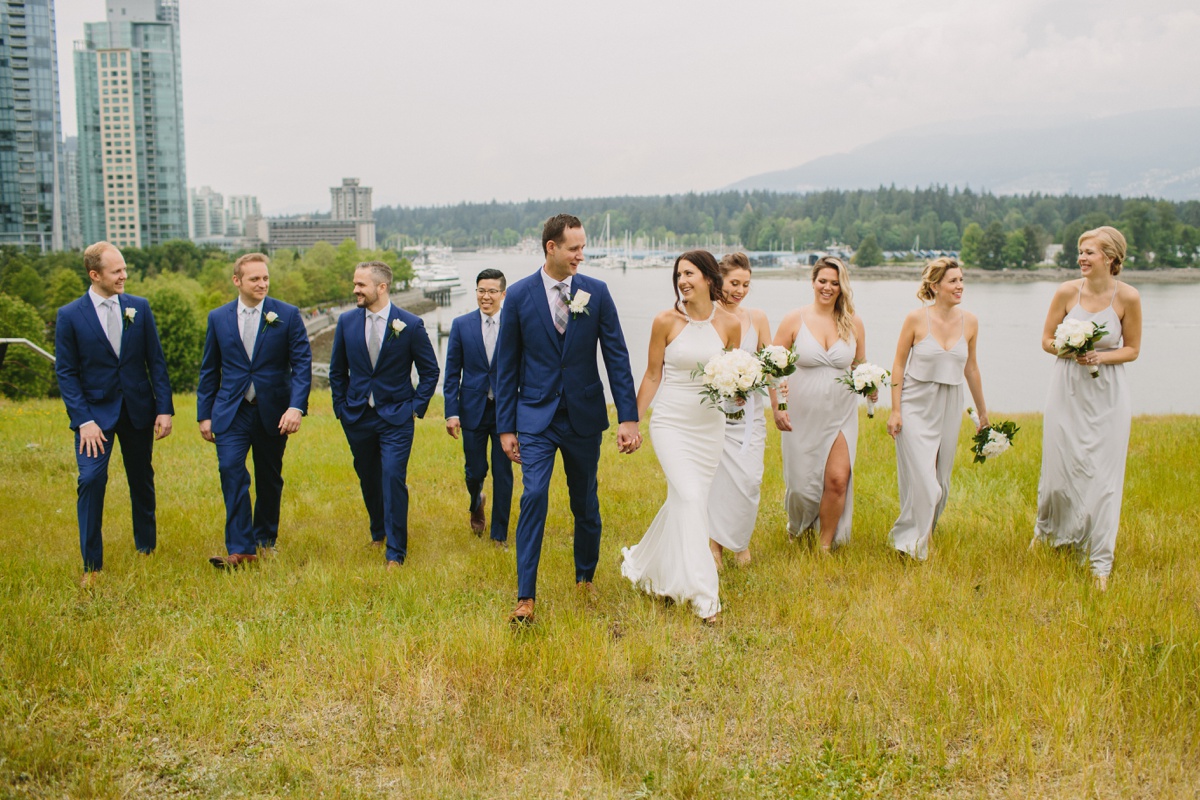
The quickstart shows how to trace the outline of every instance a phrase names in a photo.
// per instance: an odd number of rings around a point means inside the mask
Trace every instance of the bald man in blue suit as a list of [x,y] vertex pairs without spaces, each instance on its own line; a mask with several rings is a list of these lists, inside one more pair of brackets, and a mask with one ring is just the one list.
[[58,309],[56,331],[56,370],[60,392],[75,432],[77,465],[79,470],[77,508],[85,586],[95,583],[103,566],[102,519],[112,445],[119,439],[130,492],[135,546],[139,553],[151,555],[157,546],[156,503],[152,457],[153,441],[171,434],[173,405],[165,358],[148,301],[124,293],[127,269],[121,252],[108,242],[98,242],[85,249],[84,264],[93,285],[83,297]]
[[[353,288],[358,307],[338,317],[330,365],[329,378],[334,412],[345,432],[369,517],[372,542],[385,549],[386,569],[397,570],[407,559],[409,494],[406,482],[408,461],[413,439],[415,417],[423,417],[436,388],[440,372],[434,350],[420,318],[390,303],[392,269],[384,262],[362,262],[355,268]],[[414,388],[411,375],[415,364],[419,382]]]

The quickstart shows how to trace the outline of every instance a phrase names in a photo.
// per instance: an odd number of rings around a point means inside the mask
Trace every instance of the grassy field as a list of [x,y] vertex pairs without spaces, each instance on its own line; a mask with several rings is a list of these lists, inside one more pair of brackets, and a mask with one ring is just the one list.
[[785,537],[778,435],[772,430],[752,566],[722,574],[723,625],[706,628],[690,612],[638,594],[618,575],[619,548],[637,542],[666,492],[652,451],[619,457],[610,430],[600,471],[605,537],[593,606],[575,592],[565,486],[556,478],[539,590],[538,625],[514,632],[503,622],[515,596],[514,557],[469,534],[459,444],[446,436],[437,407],[418,427],[409,480],[413,498],[409,563],[391,575],[373,549],[347,446],[324,393],[288,448],[280,554],[256,568],[223,575],[205,561],[222,550],[223,511],[214,451],[196,433],[193,397],[177,397],[176,432],[157,448],[160,549],[150,560],[134,556],[124,475],[115,462],[107,498],[105,580],[95,591],[81,590],[71,435],[60,402],[0,404],[0,796],[591,797],[1195,797],[1200,790],[1200,517],[1195,500],[1200,418],[1139,418],[1134,421],[1123,521],[1111,589],[1100,595],[1075,559],[1048,550],[1029,552],[1040,451],[1040,417],[1019,416],[1018,448],[993,463],[972,466],[962,437],[952,497],[928,563],[899,564],[884,538],[897,511],[893,451],[881,417],[863,423],[857,462],[855,540],[830,560]]

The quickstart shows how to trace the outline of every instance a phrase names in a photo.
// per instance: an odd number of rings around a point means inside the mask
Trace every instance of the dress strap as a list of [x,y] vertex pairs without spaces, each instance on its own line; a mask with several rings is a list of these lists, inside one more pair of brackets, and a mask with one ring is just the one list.
[[1109,308],[1113,308],[1115,302],[1115,298],[1119,290],[1120,281],[1114,281],[1114,287],[1112,297],[1110,300]]

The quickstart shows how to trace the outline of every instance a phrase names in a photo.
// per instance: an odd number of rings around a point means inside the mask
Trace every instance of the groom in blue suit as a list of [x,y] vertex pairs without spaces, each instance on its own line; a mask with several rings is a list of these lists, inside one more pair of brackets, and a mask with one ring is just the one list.
[[[381,262],[358,263],[354,276],[354,291],[358,308],[338,317],[329,372],[333,409],[346,434],[368,513],[373,544],[386,547],[387,569],[399,569],[407,557],[408,512],[407,465],[413,439],[415,417],[423,417],[436,388],[440,371],[434,351],[421,319],[389,302],[393,276],[390,266]],[[411,375],[414,364],[418,373],[418,385],[414,388]]]
[[493,485],[491,539],[497,546],[506,547],[513,485],[512,465],[503,451],[496,426],[495,397],[497,374],[496,344],[498,340],[502,304],[506,294],[506,278],[500,270],[484,269],[476,278],[476,299],[479,309],[453,319],[447,346],[444,386],[446,430],[456,440],[461,432],[465,462],[465,477],[470,500],[470,526],[477,536],[486,528],[485,511],[486,496],[482,490],[489,470],[488,451],[490,442]]
[[[197,389],[197,417],[202,438],[215,444],[226,509],[225,542],[228,555],[209,558],[212,565],[226,570],[256,561],[258,548],[270,553],[276,548],[283,485],[282,462],[289,434],[297,433],[307,408],[312,379],[310,344],[298,308],[269,297],[269,260],[261,253],[243,254],[235,263],[233,279],[239,298],[210,312]],[[245,460],[252,451],[256,500],[251,507],[250,492],[251,483]]]
[[536,273],[513,284],[509,290],[500,334],[497,403],[497,426],[505,452],[513,462],[522,464],[523,488],[516,534],[518,578],[518,604],[508,619],[515,624],[532,622],[538,568],[547,513],[549,485],[556,452],[562,455],[574,522],[575,579],[579,587],[590,594],[600,548],[601,524],[596,479],[602,434],[610,423],[597,364],[597,347],[602,354],[619,421],[617,444],[621,453],[632,453],[641,445],[636,398],[626,347],[614,303],[605,283],[577,274],[587,239],[579,218],[562,213],[546,221],[543,231],[544,266]]
[[126,264],[117,247],[101,241],[84,250],[84,265],[93,284],[86,295],[58,309],[56,329],[56,371],[59,388],[75,434],[77,466],[79,470],[77,509],[85,587],[94,583],[103,567],[102,518],[113,440],[119,440],[130,492],[135,548],[147,556],[156,549],[156,499],[152,461],[153,441],[171,434],[173,406],[165,359],[150,306],[145,299],[125,294]]

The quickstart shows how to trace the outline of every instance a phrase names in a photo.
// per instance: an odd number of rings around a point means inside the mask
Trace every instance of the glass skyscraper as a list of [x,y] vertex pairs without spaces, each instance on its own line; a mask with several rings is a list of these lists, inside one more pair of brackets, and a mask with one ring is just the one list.
[[104,239],[120,247],[143,247],[188,237],[188,205],[185,163],[178,0],[107,0],[107,22],[85,24],[84,40],[76,42],[74,54],[79,137],[78,168],[81,226],[85,242]]
[[64,195],[65,173],[62,146],[54,7],[54,0],[4,0],[0,5],[0,244],[35,245],[45,250],[62,248],[64,232]]

